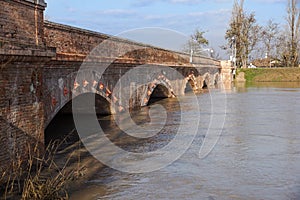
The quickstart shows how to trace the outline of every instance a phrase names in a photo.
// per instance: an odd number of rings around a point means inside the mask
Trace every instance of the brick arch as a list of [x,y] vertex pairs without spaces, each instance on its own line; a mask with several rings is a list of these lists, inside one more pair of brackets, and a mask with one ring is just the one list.
[[[83,94],[93,94],[97,95],[110,105],[113,103],[116,104],[118,103],[118,99],[112,95],[110,88],[103,84],[102,77],[97,74],[97,72],[87,73],[81,71],[79,72],[74,72],[64,77],[58,78],[55,84],[48,85],[47,91],[44,92],[45,96],[44,98],[45,102],[44,111],[45,115],[44,128],[48,127],[47,126],[56,115],[66,104],[70,102],[77,97]],[[110,114],[116,111],[110,106]],[[70,111],[73,109],[69,109]]]
[[185,90],[188,86],[188,83],[189,85],[193,91],[197,91],[199,88],[198,84],[196,80],[196,78],[194,74],[195,73],[191,73],[185,78],[184,87],[185,85],[184,92]]
[[204,88],[209,88],[211,85],[211,78],[209,73],[205,73],[202,77],[203,77],[202,80],[202,84],[201,88],[203,89]]
[[218,86],[219,85],[221,80],[220,81],[221,78],[219,74],[220,73],[215,73],[213,76],[213,80],[214,86]]
[[[57,139],[64,139],[70,135],[73,139],[79,139],[78,136],[77,131],[75,131],[76,124],[73,118],[73,106],[77,104],[81,106],[76,106],[76,110],[75,112],[79,114],[82,113],[84,118],[86,118],[87,110],[91,110],[95,105],[95,109],[97,114],[101,113],[106,115],[111,113],[110,112],[111,107],[109,102],[102,96],[96,93],[91,93],[85,92],[71,99],[61,108],[53,116],[47,125],[44,129],[44,142],[47,146],[51,141],[55,141]],[[95,104],[91,105],[91,102],[95,102]],[[93,114],[91,111],[89,113]],[[94,115],[89,115],[92,116]]]
[[151,82],[147,84],[146,89],[144,93],[141,97],[140,103],[141,106],[145,106],[148,104],[151,97],[154,93],[156,89],[157,92],[157,89],[161,91],[162,93],[157,95],[162,95],[160,96],[156,96],[162,98],[174,97],[176,96],[170,83],[170,80],[163,75],[159,75],[158,77]]

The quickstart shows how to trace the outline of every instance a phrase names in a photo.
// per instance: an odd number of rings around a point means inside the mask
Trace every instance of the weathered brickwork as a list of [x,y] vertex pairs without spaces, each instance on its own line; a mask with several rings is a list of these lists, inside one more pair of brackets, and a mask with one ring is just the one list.
[[[0,158],[1,166],[8,164],[19,156],[24,157],[30,144],[44,144],[44,131],[46,127],[60,110],[75,96],[86,93],[96,93],[101,101],[99,110],[104,109],[104,113],[122,111],[122,109],[138,107],[147,105],[153,93],[157,97],[170,97],[183,94],[188,83],[195,89],[200,89],[204,86],[214,86],[220,79],[220,61],[204,57],[194,57],[191,64],[188,54],[174,52],[151,46],[137,43],[99,33],[50,22],[44,22],[43,12],[46,6],[43,0],[0,0]],[[122,88],[112,95],[113,90],[118,81],[125,73],[141,64],[147,64],[136,74],[150,74],[158,66],[166,66],[177,70],[183,76],[179,79],[172,73],[162,73],[160,69],[156,72],[157,76],[152,77],[143,85],[132,85]],[[90,74],[78,71],[84,61],[94,73]],[[134,94],[128,102],[123,99],[121,93],[125,90],[129,90]],[[109,65],[103,76],[97,75],[97,67],[103,68]],[[104,41],[108,42],[105,46],[95,50],[93,56],[89,56],[92,50]],[[115,105],[115,111],[109,110],[111,104]],[[155,87],[159,87],[159,92],[155,91]]]
[[45,8],[45,4],[37,4],[31,3],[34,1],[26,0],[17,0],[9,1],[1,0],[0,13],[0,46],[6,48],[19,49],[23,49],[29,46],[44,46],[43,25],[44,18],[43,16],[43,12]]
[[44,105],[42,101],[43,67],[44,63],[49,61],[53,55],[55,55],[54,49],[47,49],[44,42],[43,27],[43,12],[46,5],[40,0],[38,4],[33,0],[1,0],[0,3],[0,130],[0,155],[1,167],[7,165],[19,157],[25,157],[29,147],[33,146],[32,144],[43,145],[44,117]]
[[11,61],[8,63],[2,63],[0,70],[0,83],[1,87],[0,94],[0,114],[1,118],[0,123],[1,130],[0,135],[0,145],[1,149],[0,157],[1,163],[7,163],[18,156],[25,156],[26,149],[30,143],[41,144],[43,143],[43,130],[44,128],[43,105],[41,101],[42,95],[42,74],[43,72],[41,66],[44,63],[35,62],[33,63],[29,62]]
[[[141,64],[145,63],[150,64],[155,64],[175,66],[185,66],[194,67],[189,61],[190,58],[188,54],[174,52],[144,44],[136,43],[126,40],[114,37],[99,33],[50,22],[45,22],[45,30],[44,28],[45,39],[47,46],[52,46],[57,48],[57,59],[62,60],[73,60],[82,61],[86,56],[90,54],[93,49],[99,45],[103,45],[97,49],[96,56],[100,55],[101,61],[104,61],[104,57],[110,57],[117,60],[113,62],[130,63]],[[220,67],[220,61],[214,60],[210,58],[202,57],[194,57],[194,62],[200,65],[204,65],[212,67]],[[120,57],[116,57],[117,54]]]

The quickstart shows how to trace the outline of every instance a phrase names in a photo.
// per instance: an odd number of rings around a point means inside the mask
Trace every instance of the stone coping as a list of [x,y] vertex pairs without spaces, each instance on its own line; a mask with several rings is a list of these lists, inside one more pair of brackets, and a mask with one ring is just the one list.
[[29,3],[37,4],[43,7],[46,7],[47,5],[45,1],[43,0],[22,0],[24,1],[31,2]]

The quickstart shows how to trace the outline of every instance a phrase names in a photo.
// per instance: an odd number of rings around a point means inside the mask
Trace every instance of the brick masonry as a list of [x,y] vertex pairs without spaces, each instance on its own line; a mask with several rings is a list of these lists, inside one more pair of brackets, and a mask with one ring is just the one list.
[[[0,128],[0,167],[8,164],[19,156],[25,157],[27,148],[33,143],[44,144],[44,130],[59,110],[72,100],[72,94],[79,95],[83,93],[97,93],[106,104],[105,105],[113,104],[117,105],[116,110],[111,112],[116,112],[120,105],[124,108],[132,108],[146,105],[156,86],[163,85],[162,93],[157,95],[169,97],[183,94],[187,83],[191,83],[194,89],[200,88],[205,84],[209,86],[215,85],[220,79],[220,61],[202,57],[194,57],[195,64],[189,63],[189,55],[170,51],[113,37],[103,34],[51,22],[44,21],[43,12],[47,5],[41,0],[37,2],[33,0],[0,0]],[[159,66],[167,66],[175,69],[183,75],[181,80],[171,73],[164,75],[157,71],[158,76],[148,80],[147,84],[120,89],[135,89],[131,92],[135,94],[128,103],[120,96],[112,97],[109,93],[115,86],[120,77],[130,70],[145,63],[139,74],[149,74]],[[97,73],[87,74],[78,71],[84,60],[90,65],[92,71],[96,66],[102,68],[109,63],[109,67],[101,77],[97,77]],[[106,40],[110,40],[104,48],[96,49],[94,55],[88,56],[93,49]],[[99,89],[103,83],[106,93]],[[100,108],[106,111],[110,108],[106,107]],[[122,92],[117,90],[116,94]]]
[[41,66],[44,63],[35,62],[11,61],[8,63],[1,65],[0,72],[0,83],[1,87],[0,92],[0,117],[1,115],[0,124],[1,129],[0,136],[0,160],[4,162],[8,162],[13,158],[17,159],[17,156],[24,156],[25,150],[28,146],[29,143],[42,144],[43,142],[43,137],[44,121],[43,123],[44,116],[42,98],[42,93],[41,89],[42,85],[42,78],[43,72]]
[[26,157],[28,150],[33,144],[42,145],[44,142],[43,136],[44,126],[44,105],[42,101],[43,67],[55,54],[54,48],[47,48],[44,41],[43,26],[43,13],[45,6],[42,0],[38,5],[32,0],[1,0],[0,3],[0,131],[0,169],[20,157]]
[[0,36],[1,46],[5,48],[22,49],[29,46],[44,46],[43,25],[44,17],[43,19],[44,4],[35,4],[31,1],[25,0],[19,0],[7,1],[1,0],[0,14],[1,18],[0,23]]

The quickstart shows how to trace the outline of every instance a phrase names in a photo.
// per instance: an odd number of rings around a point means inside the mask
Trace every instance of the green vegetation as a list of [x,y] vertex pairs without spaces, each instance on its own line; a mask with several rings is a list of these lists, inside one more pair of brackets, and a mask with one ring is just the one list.
[[237,74],[241,73],[239,72],[244,72],[246,81],[249,82],[300,82],[300,68],[254,68],[248,69],[240,68],[242,69],[238,69]]

